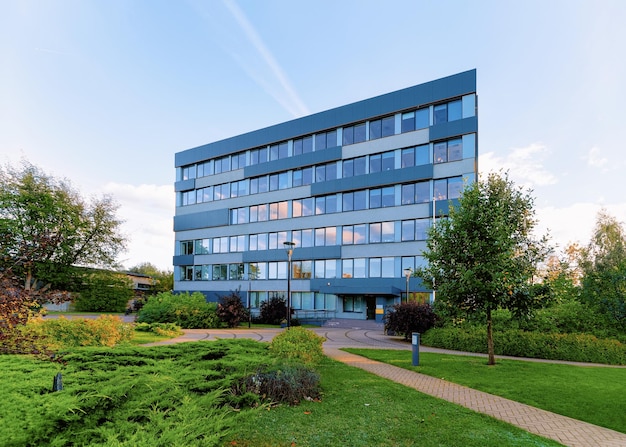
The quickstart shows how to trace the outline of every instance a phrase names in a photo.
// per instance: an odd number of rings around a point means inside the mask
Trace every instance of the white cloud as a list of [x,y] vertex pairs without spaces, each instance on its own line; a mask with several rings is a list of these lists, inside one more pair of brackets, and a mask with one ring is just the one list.
[[601,150],[597,146],[593,146],[590,150],[586,157],[584,157],[588,165],[593,167],[600,168],[605,167],[608,162],[608,158],[601,156]]
[[626,221],[626,203],[600,204],[596,203],[580,202],[564,207],[558,207],[552,206],[536,208],[538,223],[537,234],[542,235],[549,231],[551,243],[562,249],[570,243],[578,242],[581,245],[587,245],[591,238],[594,227],[596,222],[597,214],[603,208],[612,216],[624,225]]
[[118,216],[125,221],[122,227],[122,231],[128,238],[127,252],[120,257],[119,262],[127,268],[141,263],[148,262],[163,270],[171,270],[174,247],[173,218],[175,201],[173,185],[136,185],[113,183],[108,183],[103,188],[103,193],[110,194],[119,205]]
[[496,172],[500,170],[509,171],[510,179],[527,187],[548,185],[557,183],[557,178],[543,166],[543,161],[549,153],[548,149],[542,144],[538,143],[534,143],[526,147],[511,149],[505,158],[496,156],[494,152],[489,152],[479,155],[479,169],[481,173]]

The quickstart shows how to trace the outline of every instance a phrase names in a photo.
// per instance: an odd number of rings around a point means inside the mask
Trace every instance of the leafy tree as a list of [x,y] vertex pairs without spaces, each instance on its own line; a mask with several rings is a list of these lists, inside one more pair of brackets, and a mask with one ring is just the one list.
[[409,340],[413,332],[423,333],[434,326],[436,321],[436,315],[431,305],[427,303],[408,302],[394,305],[389,313],[385,315],[385,330],[400,334],[403,334],[405,340]]
[[601,210],[598,214],[596,224],[591,241],[586,248],[581,251],[580,265],[583,272],[581,299],[611,319],[616,326],[622,330],[626,329],[626,233],[620,223],[605,210]]
[[150,276],[155,280],[155,284],[153,288],[153,293],[168,292],[173,290],[174,279],[173,278],[173,272],[170,270],[160,270],[155,266],[149,262],[145,262],[132,267],[127,271],[142,274]]
[[[94,266],[109,267],[114,265],[116,256],[124,248],[125,240],[120,233],[121,221],[114,215],[118,207],[109,196],[86,201],[72,188],[67,180],[60,180],[46,174],[34,165],[24,161],[19,169],[10,166],[0,167],[0,280],[9,285],[9,297],[4,286],[0,291],[0,296],[18,306],[20,314],[27,314],[33,305],[68,298],[61,291],[68,291],[77,285],[73,281],[76,266]],[[0,315],[0,327],[9,327],[3,323],[9,320],[9,314],[3,311]]]
[[429,231],[429,237],[424,255],[429,264],[416,272],[426,285],[437,288],[437,298],[470,314],[484,314],[486,320],[489,365],[495,364],[492,323],[492,312],[501,308],[510,310],[516,316],[527,315],[535,308],[540,306],[545,297],[543,290],[531,284],[539,264],[548,254],[546,238],[534,239],[532,232],[536,224],[531,195],[514,186],[507,176],[493,173],[484,181],[478,181],[467,187],[459,199],[458,206],[451,206],[448,219],[440,219]]
[[247,319],[248,315],[248,310],[245,308],[238,291],[233,291],[228,295],[220,297],[217,307],[217,314],[221,322],[226,323],[229,328],[235,328],[243,321]]

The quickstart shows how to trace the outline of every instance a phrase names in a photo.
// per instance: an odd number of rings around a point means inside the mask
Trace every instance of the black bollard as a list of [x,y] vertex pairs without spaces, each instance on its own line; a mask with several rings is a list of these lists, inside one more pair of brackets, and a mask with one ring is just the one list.
[[57,373],[54,378],[53,382],[53,386],[52,390],[53,392],[62,390],[63,388],[62,379],[62,375],[61,373]]

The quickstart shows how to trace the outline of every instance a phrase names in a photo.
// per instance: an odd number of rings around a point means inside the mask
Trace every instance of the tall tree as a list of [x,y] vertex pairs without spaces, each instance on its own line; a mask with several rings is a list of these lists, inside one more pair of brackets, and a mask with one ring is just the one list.
[[541,304],[542,296],[532,282],[539,263],[548,255],[547,238],[535,239],[532,233],[536,223],[531,195],[514,186],[507,175],[491,173],[485,181],[478,181],[466,187],[458,202],[458,206],[451,206],[448,218],[439,220],[430,230],[425,253],[428,265],[415,273],[424,280],[425,284],[437,290],[437,299],[472,314],[480,313],[486,316],[489,365],[495,364],[492,324],[492,312],[497,309],[508,309],[518,316],[526,314]]
[[23,160],[20,169],[10,166],[0,167],[0,280],[12,283],[12,289],[21,297],[17,302],[44,302],[59,295],[54,290],[69,290],[75,266],[110,267],[114,265],[116,256],[124,248],[125,240],[120,231],[121,221],[115,215],[118,205],[108,196],[85,201],[67,180],[60,180],[46,174],[35,166]]
[[580,265],[583,272],[582,287],[582,300],[610,318],[615,325],[622,330],[626,329],[626,233],[620,222],[608,214],[606,210],[601,210],[598,214],[595,228],[590,243],[581,252],[581,258]]

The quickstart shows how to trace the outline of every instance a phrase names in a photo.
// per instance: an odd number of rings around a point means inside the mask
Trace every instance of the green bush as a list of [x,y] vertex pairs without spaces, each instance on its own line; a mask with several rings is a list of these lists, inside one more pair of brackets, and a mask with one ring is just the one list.
[[169,292],[164,292],[148,298],[146,303],[137,315],[137,322],[142,323],[173,323],[184,329],[196,329],[219,328],[220,322],[217,313],[217,304],[207,302],[204,295],[200,292],[176,294]]
[[292,327],[286,330],[274,337],[269,347],[270,351],[279,357],[299,361],[306,364],[319,362],[324,356],[322,345],[325,340],[325,338],[318,335],[314,332],[301,327]]
[[35,319],[28,323],[23,330],[41,339],[51,349],[61,349],[82,346],[106,346],[111,347],[124,342],[130,341],[132,337],[133,325],[128,323],[124,323],[120,317],[108,315],[103,315],[95,319],[68,319],[64,317],[53,319]]
[[[501,355],[596,363],[626,365],[626,345],[617,340],[611,339],[601,339],[589,334],[567,334],[530,332],[519,330],[508,330],[500,332],[494,332],[494,346],[496,355]],[[461,329],[449,328],[434,328],[425,333],[421,340],[424,345],[461,351],[487,353],[486,338],[486,329],[476,328]]]
[[423,333],[434,326],[436,321],[436,316],[431,305],[427,303],[408,302],[394,305],[385,317],[385,331],[404,335],[404,340],[409,340],[413,332]]
[[79,294],[75,298],[74,303],[76,311],[85,312],[124,312],[133,296],[132,282],[124,275],[118,273],[105,271],[97,271],[86,276],[84,283]]
[[136,323],[134,329],[137,331],[146,332],[150,332],[158,335],[165,336],[174,336],[181,335],[182,331],[180,327],[173,323]]

